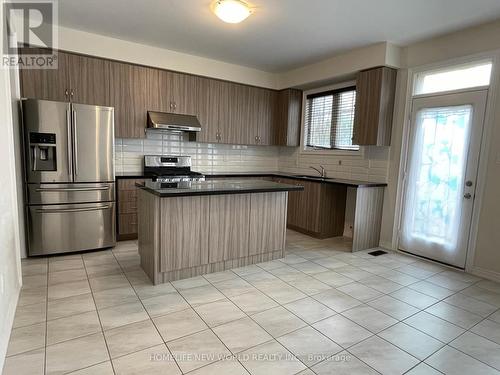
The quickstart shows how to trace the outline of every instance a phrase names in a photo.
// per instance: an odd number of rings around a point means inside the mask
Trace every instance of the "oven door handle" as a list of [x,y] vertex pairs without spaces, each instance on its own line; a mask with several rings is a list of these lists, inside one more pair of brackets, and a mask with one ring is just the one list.
[[102,187],[97,187],[77,188],[38,188],[34,191],[39,192],[74,192],[95,191],[102,191],[109,190],[111,186],[100,186]]
[[62,209],[36,209],[37,214],[38,213],[65,213],[78,212],[97,211],[101,210],[110,209],[112,205],[104,205],[106,206],[92,207],[82,208]]

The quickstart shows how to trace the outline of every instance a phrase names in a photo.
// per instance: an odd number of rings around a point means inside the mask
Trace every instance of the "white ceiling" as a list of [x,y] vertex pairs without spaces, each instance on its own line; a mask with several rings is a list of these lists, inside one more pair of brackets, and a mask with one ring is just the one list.
[[469,26],[500,18],[500,0],[254,0],[250,3],[257,8],[255,13],[242,23],[235,25],[223,23],[210,12],[211,0],[64,0],[59,2],[59,23],[64,26],[90,32],[215,59],[272,72],[280,72],[328,58],[342,51],[384,41],[402,45]]

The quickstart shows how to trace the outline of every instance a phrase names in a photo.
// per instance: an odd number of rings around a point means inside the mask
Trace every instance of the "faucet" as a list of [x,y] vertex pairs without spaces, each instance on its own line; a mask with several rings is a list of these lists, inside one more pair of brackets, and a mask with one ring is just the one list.
[[325,178],[326,177],[326,173],[325,168],[321,165],[320,164],[320,169],[316,168],[317,167],[310,166],[310,168],[315,170],[316,171],[320,174],[321,178]]

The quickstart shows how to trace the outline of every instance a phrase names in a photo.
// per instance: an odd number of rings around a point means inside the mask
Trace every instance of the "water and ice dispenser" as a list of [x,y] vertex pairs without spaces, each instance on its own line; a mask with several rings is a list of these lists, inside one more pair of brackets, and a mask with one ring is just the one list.
[[56,133],[47,133],[29,132],[30,162],[30,167],[32,171],[57,171],[56,144]]

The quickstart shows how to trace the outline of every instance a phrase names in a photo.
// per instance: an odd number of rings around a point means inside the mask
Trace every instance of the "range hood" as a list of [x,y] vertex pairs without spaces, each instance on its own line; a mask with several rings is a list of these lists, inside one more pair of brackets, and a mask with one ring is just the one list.
[[152,111],[148,111],[148,128],[152,129],[156,129],[176,131],[193,132],[197,132],[201,131],[201,125],[196,116],[192,115],[187,115],[174,113],[158,112]]

